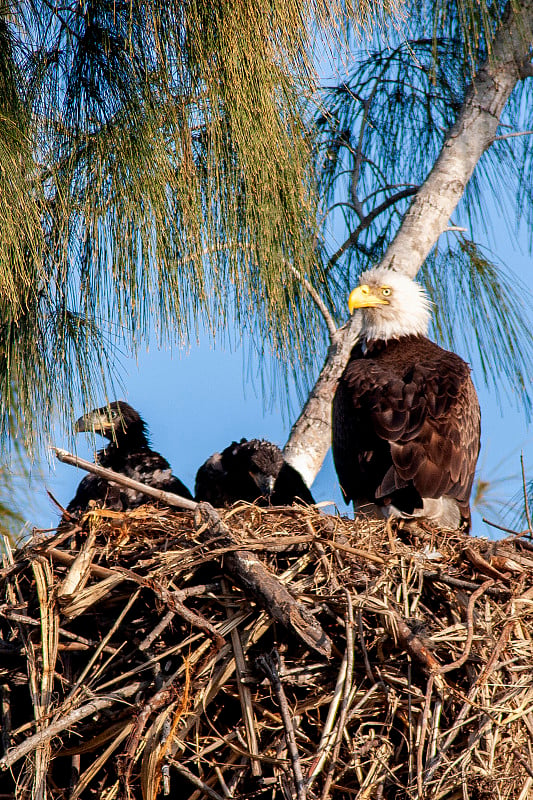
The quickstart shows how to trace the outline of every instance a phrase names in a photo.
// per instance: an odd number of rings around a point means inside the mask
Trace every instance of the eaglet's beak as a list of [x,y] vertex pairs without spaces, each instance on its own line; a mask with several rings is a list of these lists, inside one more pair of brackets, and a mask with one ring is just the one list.
[[388,301],[382,297],[380,297],[373,293],[368,285],[362,284],[354,289],[349,296],[348,303],[350,314],[355,310],[359,308],[364,308],[375,307],[381,305],[389,305]]
[[271,475],[267,475],[263,473],[255,473],[250,472],[250,475],[256,484],[261,493],[265,498],[269,498],[273,494],[276,478]]
[[91,432],[93,431],[97,433],[104,432],[112,429],[112,425],[109,418],[97,412],[90,412],[78,419],[74,426],[74,432]]

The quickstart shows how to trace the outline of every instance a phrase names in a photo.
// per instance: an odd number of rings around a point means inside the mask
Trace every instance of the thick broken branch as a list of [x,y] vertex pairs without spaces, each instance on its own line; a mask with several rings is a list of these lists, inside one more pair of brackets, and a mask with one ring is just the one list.
[[[274,573],[267,569],[254,553],[244,550],[227,553],[224,557],[224,571],[232,577],[236,584],[252,595],[269,614],[290,630],[296,633],[307,646],[328,657],[331,653],[331,641],[315,618],[300,602],[295,599]],[[198,507],[198,512],[210,535],[214,533],[219,537],[227,537],[229,541],[234,541],[227,527],[208,503],[200,503]]]

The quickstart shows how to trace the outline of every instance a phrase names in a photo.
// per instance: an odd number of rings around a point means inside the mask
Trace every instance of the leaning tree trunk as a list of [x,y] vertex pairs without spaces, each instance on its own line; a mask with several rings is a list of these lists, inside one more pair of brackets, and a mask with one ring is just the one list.
[[[479,71],[467,93],[457,120],[447,135],[441,151],[428,177],[418,191],[381,263],[414,277],[444,230],[463,193],[477,163],[496,135],[500,117],[510,95],[518,81],[533,74],[530,63],[533,40],[533,0],[522,0],[519,8],[509,2],[493,42],[491,57]],[[310,486],[319,471],[330,445],[331,437],[331,403],[335,388],[349,357],[350,350],[357,337],[359,323],[355,320],[339,330],[334,337],[319,377],[298,419],[294,425],[284,451],[286,460],[300,471]]]

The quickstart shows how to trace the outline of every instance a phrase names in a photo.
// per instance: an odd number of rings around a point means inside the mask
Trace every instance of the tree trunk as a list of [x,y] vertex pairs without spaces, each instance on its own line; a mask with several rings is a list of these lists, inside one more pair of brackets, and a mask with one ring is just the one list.
[[360,328],[359,316],[355,315],[333,335],[322,370],[296,423],[293,425],[289,439],[283,451],[286,461],[299,471],[308,486],[312,484],[322,464],[330,445],[331,435],[331,404],[337,383],[348,360],[351,350],[357,339]]
[[[414,277],[444,230],[463,193],[477,163],[496,135],[501,114],[517,81],[532,72],[526,67],[531,58],[530,48],[533,42],[533,0],[522,0],[519,9],[509,3],[494,39],[491,57],[479,71],[467,93],[457,120],[447,135],[441,151],[428,177],[417,193],[381,263]],[[301,473],[307,483],[311,485],[323,462],[331,443],[331,403],[337,383],[346,364],[359,328],[357,320],[339,329],[333,340],[319,377],[298,419],[294,425],[284,451],[285,459]]]

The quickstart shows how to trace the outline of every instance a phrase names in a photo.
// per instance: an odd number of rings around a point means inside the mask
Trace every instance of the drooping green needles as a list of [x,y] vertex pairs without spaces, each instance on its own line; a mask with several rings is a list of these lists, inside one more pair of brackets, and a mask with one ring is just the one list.
[[[217,336],[221,329],[250,332],[259,352],[276,354],[282,367],[298,362],[304,391],[326,352],[327,334],[317,309],[296,274],[307,277],[343,322],[346,289],[358,272],[381,258],[417,188],[425,178],[464,99],[468,83],[490,51],[490,38],[504,12],[504,4],[472,3],[344,4],[336,0],[251,2],[74,2],[61,5],[36,0],[15,5],[0,17],[0,431],[5,440],[15,417],[27,445],[44,432],[54,409],[70,415],[74,406],[91,405],[115,373],[114,345],[134,349],[150,331],[162,341],[184,342],[203,327]],[[426,279],[439,306],[438,329],[449,333],[447,302],[467,280],[484,297],[475,314],[459,313],[479,333],[479,352],[496,355],[504,379],[518,384],[525,398],[533,348],[521,307],[510,302],[508,280],[479,255],[473,240],[486,233],[479,224],[497,173],[522,215],[532,214],[532,136],[500,140],[480,162],[453,224],[469,228],[444,258],[441,249],[426,266]],[[330,51],[343,51],[348,74],[320,94],[311,56],[318,36],[326,37]],[[518,130],[527,117],[529,82],[515,92],[501,125],[502,134]],[[479,314],[505,318],[496,335],[479,323]],[[359,53],[348,55],[348,41]]]

